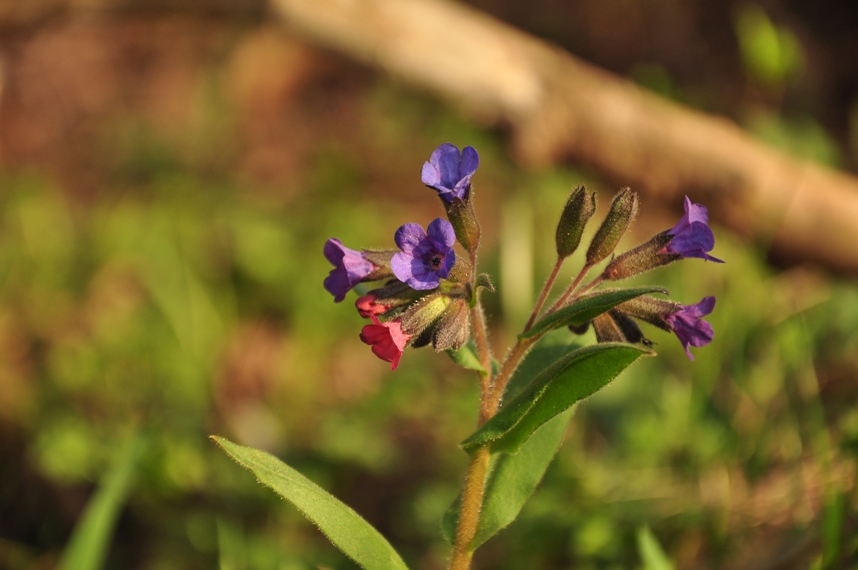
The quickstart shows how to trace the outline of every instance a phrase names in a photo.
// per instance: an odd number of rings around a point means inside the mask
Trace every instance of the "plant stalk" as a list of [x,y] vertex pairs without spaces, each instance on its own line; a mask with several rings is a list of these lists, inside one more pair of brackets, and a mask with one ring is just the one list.
[[542,290],[534,308],[524,328],[524,331],[529,330],[533,324],[542,308],[549,293],[566,258],[558,258],[556,263]]

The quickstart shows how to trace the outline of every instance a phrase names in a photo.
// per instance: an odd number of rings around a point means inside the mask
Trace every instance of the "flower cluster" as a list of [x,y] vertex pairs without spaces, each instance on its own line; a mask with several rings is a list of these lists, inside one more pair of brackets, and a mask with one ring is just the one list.
[[[334,267],[323,283],[336,302],[342,301],[349,290],[364,282],[382,281],[382,285],[359,297],[355,304],[359,314],[373,322],[363,327],[360,337],[379,358],[397,367],[405,348],[432,345],[435,350],[458,350],[471,335],[471,309],[477,303],[476,294],[480,287],[492,288],[486,276],[476,274],[475,261],[481,231],[472,205],[472,179],[479,165],[479,154],[470,145],[461,150],[449,142],[438,147],[422,167],[421,182],[437,192],[448,217],[432,220],[425,229],[418,223],[405,223],[392,236],[398,250],[353,250],[331,237],[324,246],[324,255]],[[613,253],[638,211],[638,196],[625,188],[615,197],[607,214],[588,247],[585,264],[575,281],[542,317],[601,292],[594,289],[603,282],[618,281],[685,258],[695,258],[724,263],[708,253],[714,248],[714,235],[708,224],[708,209],[685,198],[685,213],[676,225],[619,256]],[[612,306],[586,323],[568,326],[579,335],[591,325],[599,342],[625,342],[652,346],[636,322],[643,321],[675,334],[691,360],[690,347],[702,347],[713,340],[713,327],[702,318],[714,310],[715,297],[707,297],[692,306],[643,295]],[[534,324],[561,264],[579,247],[586,225],[595,212],[595,195],[581,187],[574,191],[567,202],[557,229],[557,266],[538,301],[525,332]],[[609,259],[601,274],[586,285],[580,284],[591,268]],[[470,256],[456,255],[457,242]]]
[[[355,304],[361,316],[372,320],[372,324],[363,327],[360,337],[380,359],[390,362],[392,370],[397,367],[405,348],[424,346],[431,343],[436,351],[459,349],[470,336],[469,312],[476,286],[476,277],[466,261],[458,259],[454,247],[458,237],[469,244],[478,239],[472,231],[458,230],[445,218],[436,218],[424,229],[419,223],[405,223],[394,233],[394,242],[400,250],[358,251],[345,247],[335,238],[328,239],[324,249],[325,256],[334,267],[324,282],[325,288],[339,303],[350,289],[363,282],[384,281],[383,285],[358,298]],[[455,146],[447,142],[436,149],[423,167],[422,178],[424,184],[436,190],[443,204],[470,205],[471,179],[479,164],[479,155],[473,147],[466,147],[461,151]],[[461,216],[450,216],[452,220],[461,221]]]

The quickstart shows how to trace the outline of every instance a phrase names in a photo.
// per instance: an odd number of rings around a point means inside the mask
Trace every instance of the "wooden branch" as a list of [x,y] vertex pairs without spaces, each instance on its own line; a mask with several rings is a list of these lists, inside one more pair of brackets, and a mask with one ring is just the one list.
[[676,200],[685,194],[710,206],[713,220],[772,248],[772,254],[792,262],[810,261],[841,272],[858,273],[858,178],[778,152],[752,139],[732,122],[693,111],[660,98],[623,79],[588,64],[563,51],[470,8],[445,0],[271,0],[273,11],[309,39],[430,90],[466,109],[477,119],[511,126],[515,156],[526,165],[543,165],[566,159],[589,165],[619,182],[663,199]]

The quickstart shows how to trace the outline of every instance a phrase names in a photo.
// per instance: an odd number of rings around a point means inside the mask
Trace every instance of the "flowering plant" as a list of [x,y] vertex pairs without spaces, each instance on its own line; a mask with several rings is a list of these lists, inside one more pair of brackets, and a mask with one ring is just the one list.
[[[714,311],[714,296],[689,306],[662,298],[668,292],[660,286],[604,287],[655,268],[691,257],[723,263],[709,254],[715,243],[706,208],[685,198],[685,214],[674,227],[619,255],[614,255],[619,243],[638,213],[638,196],[626,187],[617,194],[588,246],[583,267],[548,308],[544,308],[566,260],[579,248],[585,228],[596,211],[595,195],[581,186],[573,191],[563,209],[556,233],[556,262],[521,333],[500,362],[492,357],[480,295],[484,291],[495,292],[490,277],[476,270],[481,233],[474,206],[471,180],[480,164],[477,150],[445,143],[436,149],[422,169],[422,182],[437,192],[448,217],[431,221],[425,230],[417,223],[405,223],[393,235],[398,250],[352,250],[333,237],[324,245],[324,255],[333,266],[323,286],[340,303],[352,288],[367,281],[381,284],[355,300],[359,315],[372,321],[360,331],[360,339],[395,371],[406,349],[430,345],[478,376],[481,390],[476,430],[459,445],[471,457],[461,492],[444,517],[443,530],[452,545],[450,569],[467,570],[476,548],[515,519],[557,452],[574,405],[604,387],[640,356],[653,355],[652,344],[638,325],[641,321],[675,334],[692,361],[691,347],[702,347],[713,340],[713,327],[702,318]],[[406,569],[405,564],[392,546],[354,511],[271,455],[215,438],[225,451],[312,520],[339,549],[367,570]],[[588,346],[543,347],[538,344],[551,330],[566,329],[579,336],[592,326],[598,343]],[[599,273],[586,282],[588,275],[607,260]],[[456,254],[456,243],[467,255]],[[519,367],[526,358],[533,366]]]

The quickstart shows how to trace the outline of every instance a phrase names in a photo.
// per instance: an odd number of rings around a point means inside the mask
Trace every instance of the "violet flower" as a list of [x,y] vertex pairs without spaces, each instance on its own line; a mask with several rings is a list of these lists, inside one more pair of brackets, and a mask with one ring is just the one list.
[[373,324],[365,325],[360,334],[361,341],[371,346],[374,354],[381,359],[392,363],[391,370],[396,370],[405,347],[411,336],[404,333],[401,328],[401,321],[395,320],[381,323],[375,315],[371,315]]
[[436,190],[445,202],[450,203],[456,198],[467,200],[469,196],[471,185],[471,178],[479,165],[479,156],[476,150],[470,146],[465,146],[460,155],[459,148],[450,143],[443,143],[432,154],[429,161],[424,163],[421,178],[425,185]]
[[715,297],[709,295],[695,305],[685,306],[681,305],[678,311],[666,316],[665,320],[679,339],[689,359],[694,360],[689,348],[690,346],[701,347],[711,342],[714,334],[713,328],[709,322],[702,320],[703,316],[710,314],[713,310],[716,302]]
[[334,267],[324,281],[324,288],[335,297],[335,302],[341,302],[349,290],[376,270],[377,266],[366,259],[363,253],[346,247],[337,238],[329,238],[325,244],[324,249],[324,254],[326,258]]
[[391,268],[396,278],[405,283],[415,290],[429,290],[440,286],[440,280],[447,277],[455,262],[455,253],[452,247],[455,242],[455,234],[452,225],[444,218],[437,218],[428,225],[428,235],[419,224],[413,223],[404,224],[395,232],[395,242],[402,251],[393,255],[391,262]]
[[693,204],[686,195],[685,200],[685,214],[675,226],[665,233],[674,237],[659,253],[671,253],[680,255],[684,258],[695,257],[722,263],[724,261],[707,254],[714,248],[714,235],[708,224],[708,212],[706,207],[698,204]]

